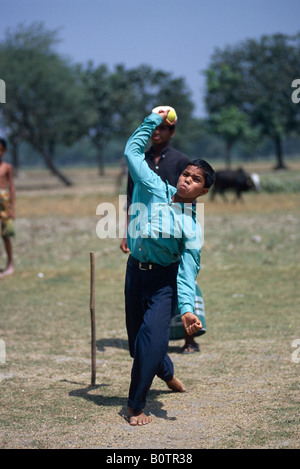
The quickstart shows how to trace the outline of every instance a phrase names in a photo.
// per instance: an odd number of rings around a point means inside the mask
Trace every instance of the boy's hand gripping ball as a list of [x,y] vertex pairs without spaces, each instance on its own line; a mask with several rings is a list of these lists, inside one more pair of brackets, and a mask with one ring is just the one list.
[[168,110],[169,110],[169,112],[167,116],[167,120],[168,120],[171,125],[172,123],[172,125],[176,123],[178,119],[175,109],[170,106],[157,106],[151,111],[157,113],[161,110],[165,111]]

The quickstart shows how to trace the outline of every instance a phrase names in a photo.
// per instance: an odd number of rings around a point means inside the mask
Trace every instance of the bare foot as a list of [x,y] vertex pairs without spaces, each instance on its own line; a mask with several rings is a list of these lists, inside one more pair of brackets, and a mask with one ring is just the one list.
[[135,426],[140,426],[145,425],[151,422],[151,418],[145,415],[142,411],[142,410],[137,411],[133,411],[132,409],[128,407],[129,413],[129,419],[130,425]]
[[181,381],[173,376],[173,378],[169,381],[166,382],[167,385],[172,391],[177,392],[186,392],[186,388],[184,386]]
[[12,266],[7,267],[4,271],[3,271],[1,275],[2,275],[2,277],[9,275],[12,275],[14,272],[14,267]]

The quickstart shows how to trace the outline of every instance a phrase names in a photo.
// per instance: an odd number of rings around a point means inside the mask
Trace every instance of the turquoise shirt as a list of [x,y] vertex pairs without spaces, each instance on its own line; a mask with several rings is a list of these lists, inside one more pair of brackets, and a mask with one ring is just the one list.
[[172,203],[172,198],[177,190],[159,177],[155,172],[150,169],[145,159],[145,147],[154,130],[163,120],[159,114],[151,113],[132,135],[127,142],[125,150],[125,156],[128,168],[134,183],[132,198],[132,203],[129,209],[130,216],[127,233],[127,243],[133,257],[141,262],[156,263],[165,266],[178,261],[179,265],[177,280],[178,306],[181,316],[187,312],[194,312],[195,296],[195,280],[199,272],[202,241],[201,227],[196,220],[196,213],[192,204]]

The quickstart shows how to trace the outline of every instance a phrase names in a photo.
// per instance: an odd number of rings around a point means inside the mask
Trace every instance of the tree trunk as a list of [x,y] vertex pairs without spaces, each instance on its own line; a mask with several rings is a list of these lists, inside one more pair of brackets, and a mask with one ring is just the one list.
[[275,145],[276,153],[277,164],[274,169],[276,170],[283,169],[287,169],[287,168],[284,162],[282,146],[282,140],[280,135],[276,135],[278,136],[275,136],[274,141]]
[[100,176],[104,176],[105,174],[104,160],[103,155],[103,149],[98,146],[98,168],[99,174]]
[[66,186],[71,186],[73,185],[72,181],[59,171],[55,165],[54,166],[53,160],[49,154],[42,149],[41,148],[37,148],[37,149],[42,155],[46,164],[46,165],[53,175],[57,176]]
[[225,159],[226,168],[229,169],[231,169],[231,152],[232,144],[228,142],[226,142],[226,146]]
[[19,147],[18,143],[13,139],[11,140],[12,148],[12,162],[14,170],[14,176],[17,177],[19,169],[18,147]]
[[106,144],[107,143],[105,138],[100,138],[98,132],[92,139],[92,141],[97,151],[98,175],[100,176],[104,176],[105,174],[104,159],[103,150]]

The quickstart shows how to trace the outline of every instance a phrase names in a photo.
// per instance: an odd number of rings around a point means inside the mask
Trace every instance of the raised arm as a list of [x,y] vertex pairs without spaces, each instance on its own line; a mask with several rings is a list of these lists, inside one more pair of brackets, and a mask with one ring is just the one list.
[[128,141],[125,148],[125,153],[124,153],[127,165],[132,179],[134,183],[142,181],[147,181],[149,178],[152,179],[152,172],[145,160],[144,154],[146,145],[154,130],[164,120],[159,114],[153,113],[150,116],[146,117],[144,121],[135,131],[131,136]]
[[152,186],[157,184],[159,185],[164,184],[159,176],[150,169],[145,159],[145,147],[155,128],[164,121],[169,125],[173,125],[167,118],[168,110],[159,110],[157,113],[155,112],[145,118],[144,122],[139,126],[129,139],[125,148],[125,158],[131,176],[134,183],[141,182],[147,185]]

